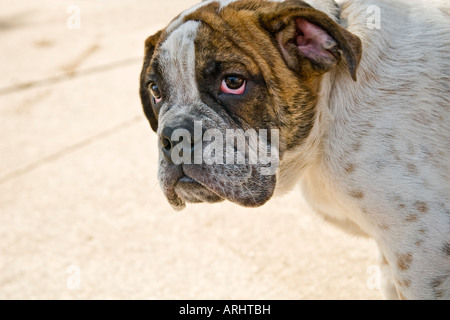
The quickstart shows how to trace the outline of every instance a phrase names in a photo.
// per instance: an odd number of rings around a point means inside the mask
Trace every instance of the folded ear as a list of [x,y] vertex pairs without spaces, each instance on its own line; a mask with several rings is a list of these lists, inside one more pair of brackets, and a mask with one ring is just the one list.
[[150,123],[152,129],[156,132],[158,126],[158,122],[153,109],[150,94],[147,85],[147,81],[146,77],[150,63],[152,59],[156,45],[158,42],[163,31],[160,31],[155,34],[147,38],[145,42],[145,52],[142,70],[140,76],[140,96],[144,112],[146,116]]
[[346,30],[335,22],[324,13],[313,8],[302,1],[286,1],[277,6],[276,12],[264,12],[260,20],[264,28],[270,32],[275,38],[280,48],[282,54],[288,66],[296,72],[315,72],[322,74],[328,71],[339,63],[342,56],[344,57],[347,63],[348,69],[354,81],[356,81],[356,73],[362,54],[362,49],[361,40],[355,35]]

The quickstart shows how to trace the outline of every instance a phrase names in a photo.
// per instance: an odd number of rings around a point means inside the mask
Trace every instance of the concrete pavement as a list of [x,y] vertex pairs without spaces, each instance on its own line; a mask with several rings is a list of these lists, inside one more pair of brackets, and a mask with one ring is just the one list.
[[[350,299],[380,299],[380,291],[371,289],[376,252],[371,241],[350,236],[328,225],[310,211],[297,190],[258,209],[245,209],[229,203],[214,205],[192,205],[180,213],[174,212],[163,197],[156,180],[157,160],[156,139],[142,113],[138,95],[138,81],[145,38],[165,25],[179,12],[197,2],[192,0],[62,1],[47,0],[31,1],[0,0],[0,299]],[[73,23],[79,12],[79,28]]]

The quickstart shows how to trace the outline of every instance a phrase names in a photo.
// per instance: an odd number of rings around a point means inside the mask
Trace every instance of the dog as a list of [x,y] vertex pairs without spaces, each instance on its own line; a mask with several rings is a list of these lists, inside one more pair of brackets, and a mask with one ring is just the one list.
[[[202,2],[177,16],[167,27],[146,39],[144,60],[140,80],[140,95],[145,115],[159,138],[159,182],[168,201],[178,211],[187,203],[231,201],[246,207],[260,207],[275,195],[281,195],[299,184],[310,206],[328,221],[355,234],[373,238],[380,249],[381,290],[385,299],[450,299],[450,6],[447,0],[422,1],[390,0],[352,0],[336,2],[332,0],[212,0]],[[271,163],[247,162],[255,145],[239,151],[236,143],[264,129],[276,129],[277,135],[254,140],[266,142],[259,150],[273,147]],[[228,137],[230,130],[247,134]],[[221,149],[220,142],[237,142]],[[202,152],[211,155],[197,162]],[[262,171],[272,166],[272,174]],[[230,162],[220,162],[225,156]]]

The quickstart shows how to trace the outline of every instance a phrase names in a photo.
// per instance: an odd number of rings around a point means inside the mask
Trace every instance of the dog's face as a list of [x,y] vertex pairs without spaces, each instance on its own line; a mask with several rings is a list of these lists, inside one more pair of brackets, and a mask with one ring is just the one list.
[[260,206],[270,199],[274,192],[284,166],[284,155],[305,143],[317,119],[315,110],[322,75],[332,69],[343,60],[354,79],[361,54],[361,45],[359,39],[342,28],[326,15],[301,1],[276,2],[257,0],[231,2],[222,6],[220,2],[208,1],[180,15],[165,29],[147,39],[144,63],[141,75],[140,94],[145,113],[153,129],[159,136],[159,181],[168,200],[175,209],[183,208],[186,202],[218,202],[226,199],[244,206]]

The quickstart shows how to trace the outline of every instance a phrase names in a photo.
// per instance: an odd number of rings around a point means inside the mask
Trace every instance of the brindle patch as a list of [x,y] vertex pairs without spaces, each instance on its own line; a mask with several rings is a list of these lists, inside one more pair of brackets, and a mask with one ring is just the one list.
[[[184,15],[180,23],[192,20],[202,22],[202,28],[198,32],[196,43],[197,80],[205,84],[202,88],[202,100],[214,99],[217,107],[226,103],[217,100],[217,81],[210,81],[216,74],[206,72],[205,63],[212,61],[220,63],[231,61],[239,61],[249,69],[249,79],[257,87],[254,92],[247,92],[246,108],[239,107],[245,104],[234,101],[230,102],[237,107],[233,110],[226,110],[243,126],[255,128],[271,126],[280,129],[280,136],[284,139],[286,149],[290,149],[300,144],[308,135],[312,128],[315,117],[315,108],[318,98],[317,94],[321,76],[326,70],[318,72],[309,60],[296,57],[298,65],[293,68],[287,64],[281,52],[280,44],[277,40],[279,33],[296,38],[294,18],[301,16],[323,28],[337,41],[343,52],[353,78],[361,57],[361,41],[337,24],[323,13],[314,9],[305,2],[288,0],[281,3],[261,0],[235,1],[221,8],[219,1],[202,6],[194,12]],[[158,39],[167,37],[166,31],[162,31],[146,41],[146,55],[141,76],[141,96],[146,114],[154,131],[157,126],[157,117],[149,106],[144,80]]]
[[[288,68],[275,43],[273,37],[259,26],[259,17],[253,8],[270,5],[259,0],[233,3],[219,11],[217,4],[213,3],[202,8],[185,19],[198,19],[203,23],[198,31],[198,35],[195,42],[196,54],[196,75],[202,99],[207,105],[216,110],[222,108],[241,128],[266,129],[280,129],[280,153],[299,145],[307,138],[313,126],[315,118],[315,106],[318,99],[316,83],[313,79],[302,79]],[[247,91],[241,96],[231,96],[220,92],[220,83],[226,75],[239,75],[247,79]]]
[[[177,118],[178,114],[169,107],[172,102],[173,88],[177,86],[177,98],[184,91],[189,94],[191,80],[195,80],[195,96],[185,105],[190,119],[201,119],[208,126],[224,131],[228,129],[279,129],[279,155],[281,160],[285,151],[301,145],[308,138],[316,119],[316,109],[322,76],[344,59],[351,77],[356,81],[356,71],[362,55],[360,39],[343,28],[324,13],[314,9],[304,2],[291,0],[276,2],[260,0],[230,2],[221,8],[220,2],[212,2],[182,14],[166,29],[147,39],[144,63],[141,75],[141,98],[145,113],[154,131],[160,126],[167,126],[167,118],[171,116]],[[182,172],[221,197],[246,206],[261,205],[271,197],[276,178],[258,176],[256,168],[250,168],[205,166],[183,165]],[[302,53],[297,39],[303,32],[297,22],[300,18],[324,30],[337,43],[330,48],[333,58],[329,64]],[[182,72],[184,61],[176,42],[163,46],[175,31],[181,29],[189,21],[195,21],[195,37],[188,40],[194,41],[195,63],[189,58],[187,72],[196,78],[184,81],[168,70],[167,65],[176,64]],[[176,188],[178,173],[165,162],[160,167],[160,183],[166,181],[164,187],[177,207],[182,199],[176,197],[178,193],[188,200],[208,200],[209,193],[205,196],[203,190],[189,194],[189,188],[181,184]],[[220,89],[221,81],[228,76],[238,76],[244,78],[247,86],[243,95],[224,94]],[[150,82],[157,82],[163,93],[163,103],[153,103],[147,87]],[[241,177],[243,172],[251,172],[251,176],[245,184],[229,184],[230,177]],[[167,55],[168,50],[175,50],[173,55]],[[362,193],[357,193],[355,198],[363,198]],[[203,113],[198,118],[197,111]],[[160,57],[169,57],[166,61]]]

